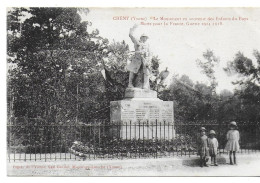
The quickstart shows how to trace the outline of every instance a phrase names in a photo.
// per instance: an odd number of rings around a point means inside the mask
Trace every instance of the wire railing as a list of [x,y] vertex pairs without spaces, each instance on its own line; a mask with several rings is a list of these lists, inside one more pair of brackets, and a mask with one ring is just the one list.
[[[8,161],[45,161],[68,160],[107,159],[142,158],[158,158],[168,156],[188,156],[197,155],[196,143],[199,136],[199,130],[202,125],[208,130],[216,130],[216,137],[219,142],[219,154],[227,153],[224,149],[226,142],[226,134],[228,130],[227,123],[203,122],[187,122],[169,123],[164,121],[160,122],[159,121],[151,122],[147,121],[143,122],[110,122],[103,120],[95,121],[91,123],[60,123],[56,124],[37,119],[16,119],[10,121],[7,125],[7,157]],[[239,130],[241,138],[240,143],[241,148],[239,153],[245,153],[258,152],[260,149],[260,130],[259,123],[251,123],[245,122],[239,123]]]

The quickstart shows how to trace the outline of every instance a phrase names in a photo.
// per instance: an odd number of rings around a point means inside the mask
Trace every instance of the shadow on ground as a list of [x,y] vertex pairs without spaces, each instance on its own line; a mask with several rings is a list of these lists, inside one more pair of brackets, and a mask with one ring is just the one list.
[[[192,167],[199,167],[200,165],[200,158],[198,157],[199,158],[186,159],[182,161],[182,165]],[[222,156],[218,156],[217,159],[217,163],[221,165],[222,164],[227,164],[226,158]],[[207,164],[210,165],[211,161],[210,163],[210,158]]]

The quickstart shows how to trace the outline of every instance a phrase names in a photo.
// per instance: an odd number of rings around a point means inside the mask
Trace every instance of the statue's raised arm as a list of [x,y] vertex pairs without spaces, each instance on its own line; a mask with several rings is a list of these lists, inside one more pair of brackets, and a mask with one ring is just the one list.
[[138,43],[138,39],[134,36],[134,32],[138,26],[136,24],[131,28],[130,29],[129,36],[134,44],[137,45]]

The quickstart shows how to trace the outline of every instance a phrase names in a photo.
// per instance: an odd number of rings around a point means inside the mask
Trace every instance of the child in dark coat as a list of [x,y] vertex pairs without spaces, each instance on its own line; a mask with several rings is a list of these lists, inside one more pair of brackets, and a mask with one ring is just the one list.
[[207,162],[209,158],[208,159],[209,154],[208,145],[208,137],[206,135],[206,131],[205,133],[206,129],[203,127],[201,127],[200,132],[200,136],[198,140],[198,152],[200,156],[200,166],[203,167],[203,166],[208,167]]

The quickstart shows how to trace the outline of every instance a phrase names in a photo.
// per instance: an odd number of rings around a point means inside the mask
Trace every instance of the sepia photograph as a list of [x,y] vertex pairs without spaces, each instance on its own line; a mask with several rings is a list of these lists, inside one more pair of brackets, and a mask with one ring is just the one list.
[[172,177],[187,176],[254,176],[260,177],[260,28],[260,8],[217,7],[213,8],[179,7],[146,7],[140,8],[118,7],[9,7],[6,10],[6,25],[7,47],[6,66],[7,114],[5,126],[6,130],[6,152],[7,176],[67,176],[71,177],[100,176],[168,176]]

